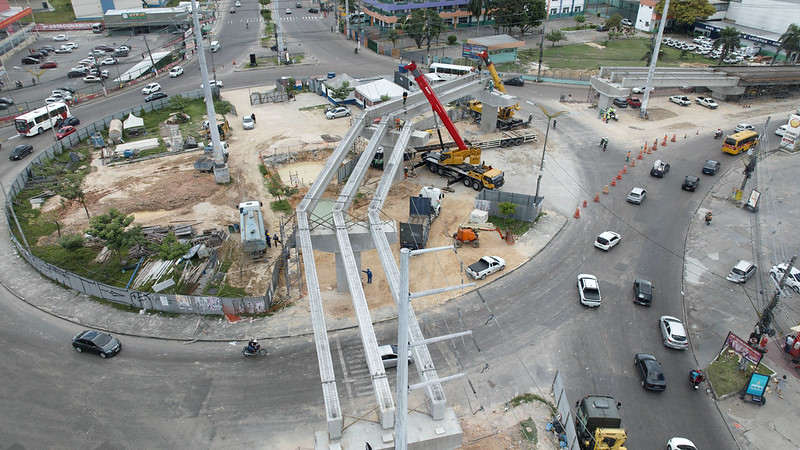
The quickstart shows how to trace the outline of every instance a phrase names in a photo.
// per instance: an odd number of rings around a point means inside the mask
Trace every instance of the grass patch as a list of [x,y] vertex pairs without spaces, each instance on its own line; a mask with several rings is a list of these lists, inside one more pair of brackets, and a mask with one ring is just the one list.
[[292,214],[293,210],[292,205],[285,199],[281,199],[283,200],[278,200],[270,202],[270,207],[272,211],[285,213],[288,214]]
[[[72,6],[72,2],[69,0],[50,0],[49,3],[55,10],[46,12],[36,12],[32,15],[37,23],[66,23],[75,21],[76,19]],[[24,23],[30,23],[32,19],[30,15],[21,21]]]
[[317,105],[299,108],[299,110],[303,111],[324,110],[330,107],[332,105],[328,104],[323,104],[321,105]]
[[550,408],[551,412],[557,413],[555,406],[548,400],[538,395],[530,393],[526,393],[513,398],[509,401],[510,405],[516,407],[523,403],[527,403],[540,402],[544,404]]
[[518,236],[523,234],[528,231],[533,224],[532,222],[522,221],[514,219],[509,219],[498,216],[490,216],[489,221],[493,224],[497,226],[500,230],[504,232],[508,229],[514,234]]
[[[726,350],[723,354],[717,357],[707,369],[707,375],[711,383],[718,398],[727,395],[738,392],[746,385],[751,375],[754,371],[756,366],[748,362],[745,371],[739,371],[738,366],[740,357],[736,353]],[[763,365],[759,365],[757,373],[772,376],[775,372]]]
[[519,425],[524,439],[529,442],[536,444],[538,440],[538,432],[535,423],[532,418],[528,418],[528,419],[521,421]]

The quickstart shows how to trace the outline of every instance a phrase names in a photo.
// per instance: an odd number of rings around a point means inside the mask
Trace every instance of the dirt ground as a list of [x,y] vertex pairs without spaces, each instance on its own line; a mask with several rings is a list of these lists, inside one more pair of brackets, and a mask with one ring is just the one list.
[[[558,448],[557,438],[554,433],[546,430],[546,423],[553,417],[549,407],[539,402],[532,403],[522,403],[515,407],[505,404],[494,405],[490,409],[474,414],[459,414],[463,431],[463,448],[469,450],[502,450],[538,448],[543,449]],[[537,430],[525,430],[529,436],[536,436],[536,445],[531,445],[531,442],[524,437],[520,423],[532,418]]]
[[[226,229],[229,224],[238,223],[238,203],[247,200],[261,200],[265,206],[262,210],[269,233],[277,233],[279,222],[287,218],[270,210],[267,205],[272,201],[259,170],[261,156],[314,150],[328,146],[323,138],[343,136],[350,124],[348,119],[326,120],[322,109],[313,106],[328,106],[324,99],[314,94],[302,94],[294,102],[249,106],[249,90],[223,91],[223,97],[233,103],[240,115],[256,113],[257,123],[254,130],[242,130],[240,118],[229,114],[228,119],[233,129],[233,136],[228,139],[230,156],[228,163],[232,182],[228,185],[216,185],[212,174],[195,172],[193,165],[200,152],[152,159],[148,161],[105,167],[97,154],[93,155],[92,172],[83,183],[87,206],[92,216],[106,213],[112,206],[124,213],[135,215],[135,223],[143,226],[192,224],[198,233],[213,229]],[[505,259],[509,268],[513,268],[526,260],[529,253],[524,247],[507,245],[496,233],[482,232],[480,249],[465,247],[456,254],[445,252],[427,254],[412,262],[412,290],[469,282],[460,270],[462,264],[470,264],[483,255],[498,255]],[[430,234],[428,247],[448,245],[459,223],[466,223],[473,208],[474,191],[455,185],[455,193],[448,193],[443,201],[442,215],[435,221]],[[352,315],[352,304],[349,295],[336,292],[333,254],[315,252],[320,284],[326,303],[326,312],[336,318]],[[416,179],[404,180],[393,188],[383,210],[386,220],[405,221],[408,214],[408,197],[417,195],[424,177],[426,182],[442,187],[445,180],[428,174]],[[290,201],[297,204],[324,164],[328,153],[318,152],[313,157],[276,168],[285,183],[290,184],[290,173],[302,183],[300,193]],[[370,268],[374,274],[373,284],[363,285],[371,308],[389,305],[392,301],[387,282],[375,250],[362,253],[362,269]],[[266,289],[270,273],[268,262],[251,262],[242,275],[235,270],[228,274],[228,282],[256,295]],[[60,197],[52,197],[42,207],[46,210],[60,211],[63,233],[79,233],[89,226],[83,207],[75,203],[62,209]],[[351,216],[364,218],[369,200],[380,179],[381,171],[371,169],[360,191],[366,195],[354,205]],[[420,299],[418,307],[440,303],[463,292],[456,292]],[[469,134],[471,125],[458,124]],[[193,118],[199,128],[200,118]]]

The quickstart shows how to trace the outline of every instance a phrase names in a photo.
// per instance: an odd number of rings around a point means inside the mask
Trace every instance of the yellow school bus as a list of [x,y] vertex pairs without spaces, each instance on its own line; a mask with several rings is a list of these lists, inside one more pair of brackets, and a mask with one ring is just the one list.
[[726,137],[722,146],[722,151],[730,154],[737,155],[744,151],[746,151],[758,144],[758,132],[751,130],[745,130]]

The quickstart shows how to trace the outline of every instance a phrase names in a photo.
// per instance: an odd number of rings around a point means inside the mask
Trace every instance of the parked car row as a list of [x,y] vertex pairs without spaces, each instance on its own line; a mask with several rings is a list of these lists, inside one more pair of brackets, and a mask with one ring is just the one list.
[[[698,37],[694,39],[692,43],[684,42],[677,39],[673,39],[669,37],[665,37],[662,41],[663,44],[681,50],[690,51],[714,59],[719,59],[721,55],[721,45],[714,49],[714,40],[704,37]],[[744,61],[746,56],[744,47],[732,51],[723,61],[732,64]]]

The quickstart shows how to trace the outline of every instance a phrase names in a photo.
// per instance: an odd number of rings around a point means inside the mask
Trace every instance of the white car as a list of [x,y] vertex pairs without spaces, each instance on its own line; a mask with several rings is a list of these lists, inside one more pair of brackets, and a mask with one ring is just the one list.
[[[221,80],[211,80],[210,83],[209,83],[212,88],[216,87],[220,88],[223,87],[223,84]],[[204,86],[202,83],[200,86],[201,89],[205,87]]]
[[169,75],[171,78],[175,78],[183,74],[184,72],[182,66],[175,66],[169,70]]
[[240,1],[238,0],[235,2],[235,6],[237,7],[241,7],[242,5]]
[[47,97],[49,98],[45,98],[44,102],[49,105],[50,104],[61,102],[63,101],[62,99],[53,97]]
[[646,190],[638,187],[634,187],[630,192],[627,197],[627,202],[637,204],[641,204],[644,199],[645,199],[646,195]]
[[[642,94],[645,92],[646,88],[647,87],[641,86],[643,87],[636,87],[632,88],[632,93],[637,94]],[[654,89],[652,86],[650,89],[651,92],[655,90]]]
[[691,105],[691,101],[685,96],[671,96],[668,101],[678,104],[682,106],[687,106]]
[[[397,366],[398,358],[398,349],[397,345],[382,345],[384,346],[379,346],[378,351],[383,363],[385,369],[391,368]],[[409,365],[414,363],[414,360],[410,350],[408,352],[408,363]]]
[[117,59],[112,57],[107,57],[109,58],[106,58],[99,63],[102,65],[113,65],[118,63],[118,61]]
[[55,50],[56,55],[57,54],[61,54],[72,53],[72,49],[71,47],[67,47],[63,46]]
[[626,18],[621,20],[621,24],[627,26],[633,26],[633,22],[630,20]]
[[[800,270],[793,266],[791,272],[785,281],[784,285],[790,287],[800,294]],[[787,263],[783,263],[772,267],[770,271],[770,277],[774,279],[776,283],[780,281],[783,277],[784,272],[787,267]]]
[[78,45],[76,43],[68,42],[64,44],[63,43],[62,48],[69,48],[73,50],[77,49],[78,47]]
[[701,97],[696,97],[695,102],[700,105],[710,109],[717,109],[718,105],[712,98],[708,97],[704,97],[700,96]]
[[667,347],[680,350],[684,350],[688,348],[688,340],[685,328],[681,321],[674,317],[665,315],[660,317],[659,322],[664,345]]
[[607,251],[619,243],[621,239],[620,235],[618,233],[611,231],[605,231],[599,235],[594,243],[594,246],[603,250]]
[[100,82],[102,81],[102,78],[98,76],[92,75],[88,75],[83,78],[83,81],[87,83]]
[[161,87],[159,83],[150,83],[142,89],[142,94],[147,95],[161,90]]
[[350,116],[351,112],[349,108],[344,106],[339,106],[326,111],[325,115],[327,119],[332,119],[340,117]]
[[254,129],[255,123],[255,122],[251,116],[246,115],[242,117],[242,121],[243,129],[245,130],[249,130]]
[[126,51],[128,52],[132,49],[128,46],[126,45],[122,45],[118,47],[117,46],[116,50],[121,51]]
[[54,41],[59,42],[63,41],[67,41],[68,39],[67,35],[63,34],[59,34],[53,38]]
[[599,285],[596,277],[590,274],[579,274],[577,278],[577,287],[578,285],[580,303],[586,306],[593,307],[599,307],[601,302],[601,295],[599,289]]
[[290,14],[288,15],[292,14],[292,10],[289,8],[288,7],[285,11],[285,14]]
[[779,136],[784,136],[785,133],[788,128],[788,125],[784,124],[785,125],[782,125],[775,130],[775,134]]
[[747,130],[755,130],[755,128],[753,125],[746,123],[741,123],[737,125],[736,125],[734,129],[734,131],[738,133],[739,132]]
[[684,438],[678,437],[673,437],[668,441],[667,446],[667,450],[697,450],[696,446],[689,440]]

